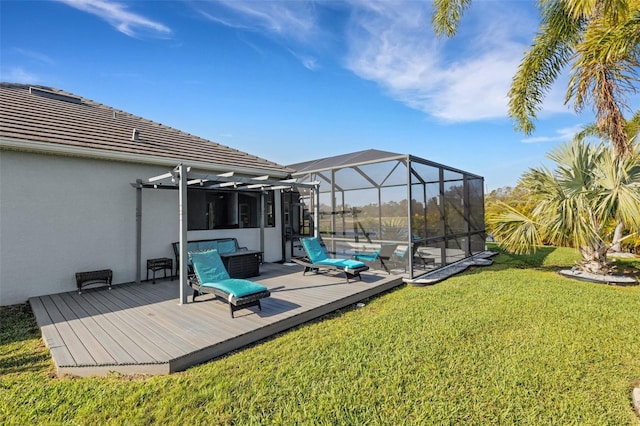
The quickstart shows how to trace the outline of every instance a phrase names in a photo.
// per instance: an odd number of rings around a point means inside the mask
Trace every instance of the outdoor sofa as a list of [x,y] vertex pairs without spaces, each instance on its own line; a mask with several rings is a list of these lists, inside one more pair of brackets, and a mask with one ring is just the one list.
[[[257,250],[250,250],[246,247],[239,246],[237,239],[232,237],[196,240],[187,242],[187,252],[210,250],[216,250],[222,259],[224,265],[229,274],[233,278],[247,278],[259,275],[259,266],[262,261],[262,252]],[[180,263],[180,242],[173,242],[172,245],[176,262],[176,274],[177,276]]]

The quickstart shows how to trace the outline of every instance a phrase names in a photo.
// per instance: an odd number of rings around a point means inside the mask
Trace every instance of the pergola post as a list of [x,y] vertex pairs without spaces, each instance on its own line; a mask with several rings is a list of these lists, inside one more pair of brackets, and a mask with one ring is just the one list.
[[266,206],[266,198],[265,191],[261,191],[260,196],[260,216],[259,220],[260,228],[260,251],[264,253],[265,250],[264,245],[265,226]]
[[141,223],[142,219],[142,180],[137,178],[136,182],[137,186],[136,187],[136,283],[139,284],[141,283],[141,262],[142,256],[141,251],[142,227]]
[[180,254],[180,263],[179,268],[180,274],[179,278],[180,292],[180,300],[179,305],[187,304],[187,295],[186,291],[188,284],[188,260],[187,255],[188,231],[187,191],[188,187],[187,182],[187,167],[180,163],[175,169],[179,175],[178,189],[179,197],[179,232]]
[[318,238],[319,234],[320,222],[319,224],[320,216],[320,185],[318,184],[311,190],[314,195],[314,210],[313,208],[314,214],[314,237]]

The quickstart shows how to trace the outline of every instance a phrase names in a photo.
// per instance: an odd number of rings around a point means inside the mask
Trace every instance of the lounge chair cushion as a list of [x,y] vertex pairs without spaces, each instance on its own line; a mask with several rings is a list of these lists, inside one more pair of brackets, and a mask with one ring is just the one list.
[[358,254],[354,255],[354,259],[363,261],[368,262],[373,262],[377,260],[378,259],[380,250],[378,250],[372,253],[360,254]]
[[238,310],[253,306],[256,306],[261,309],[260,299],[271,296],[266,286],[244,279],[230,277],[217,250],[207,250],[205,251],[188,252],[195,274],[189,278],[189,284],[194,290],[193,301],[199,295],[203,293],[212,293],[217,297],[224,299],[229,303],[231,317],[234,318],[234,312]]
[[268,290],[265,286],[248,280],[229,278],[230,279],[225,279],[214,282],[202,282],[200,286],[221,290],[237,298],[244,297],[253,294],[262,292]]
[[321,265],[333,266],[337,267],[341,269],[351,269],[355,270],[358,269],[367,267],[363,262],[355,260],[345,259],[334,259],[328,258],[318,262],[314,262],[314,264]]
[[366,268],[366,265],[362,262],[356,260],[344,259],[339,259],[329,258],[316,237],[313,238],[305,238],[301,239],[307,253],[312,264],[332,266],[342,269],[353,269]]
[[404,258],[406,254],[409,250],[409,247],[407,246],[403,246],[405,247],[398,247],[394,252],[394,256],[398,257],[399,258],[404,259]]
[[206,250],[208,251],[189,252],[189,257],[191,260],[196,273],[201,283],[211,283],[227,279],[231,279],[217,250]]
[[324,260],[328,258],[325,251],[320,244],[317,238],[305,238],[301,239],[307,253],[312,263],[319,263]]

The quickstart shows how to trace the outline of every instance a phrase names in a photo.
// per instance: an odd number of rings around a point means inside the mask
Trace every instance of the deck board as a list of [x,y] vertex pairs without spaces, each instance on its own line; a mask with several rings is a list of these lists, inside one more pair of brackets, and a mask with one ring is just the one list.
[[276,264],[262,264],[261,275],[253,279],[270,288],[271,296],[261,300],[262,310],[252,307],[236,311],[234,320],[230,316],[228,304],[210,294],[199,295],[194,303],[191,289],[188,289],[188,303],[181,305],[179,301],[179,282],[157,279],[155,285],[150,282],[115,285],[111,291],[104,287],[86,289],[80,294],[73,292],[31,298],[30,303],[46,344],[49,349],[59,374],[70,374],[82,376],[103,375],[113,371],[129,374],[164,374],[185,369],[268,337],[402,284],[402,276],[373,271],[363,272],[363,279],[346,281],[340,274],[302,274],[302,267]]
[[[111,295],[111,300],[118,306],[129,306],[128,308],[117,311],[116,314],[123,319],[127,323],[128,327],[135,326],[145,337],[149,345],[150,351],[154,346],[161,351],[153,354],[154,357],[166,361],[174,356],[178,356],[186,350],[196,350],[198,346],[187,340],[183,339],[180,334],[174,334],[173,330],[168,330],[165,325],[170,319],[167,303],[159,302],[150,304],[146,303],[140,304],[139,306],[131,305],[132,301],[126,294],[126,289],[124,288],[116,294]],[[176,327],[174,330],[180,330]]]
[[78,314],[89,331],[107,352],[112,361],[117,364],[133,364],[137,360],[113,337],[109,331],[105,330],[109,323],[108,321],[103,321],[100,316],[92,317],[87,310],[91,307],[80,304],[70,293],[63,293],[62,297],[71,310],[78,313]]
[[115,363],[120,364],[131,364],[136,363],[138,359],[147,353],[136,353],[132,354],[126,349],[127,345],[139,348],[137,345],[132,344],[129,337],[113,326],[111,322],[107,320],[90,304],[82,304],[75,297],[75,293],[64,294],[68,305],[77,312],[81,313],[88,325],[87,326],[108,351],[113,358]]
[[[135,318],[130,318],[128,314],[120,312],[117,305],[111,303],[104,295],[99,292],[91,293],[85,291],[81,296],[87,299],[91,302],[93,307],[107,317],[105,321],[111,323],[122,333],[130,338],[131,344],[125,348],[132,356],[136,351],[136,347],[143,351],[136,356],[140,363],[161,362],[166,362],[171,358],[171,354],[166,352],[167,347],[163,348],[150,339],[153,337],[153,332],[147,329],[145,324],[136,324]],[[120,342],[127,345],[127,342]]]
[[84,343],[75,332],[73,327],[66,319],[50,296],[48,296],[43,298],[42,302],[57,330],[65,346],[70,352],[74,364],[79,366],[97,364],[84,345]]
[[76,335],[83,343],[84,347],[91,357],[94,362],[90,363],[105,364],[111,364],[115,363],[115,359],[110,354],[102,345],[99,338],[96,335],[97,329],[91,318],[86,318],[83,322],[78,315],[82,313],[74,303],[67,303],[67,301],[71,302],[71,299],[64,297],[64,294],[51,295],[51,299],[56,305],[65,319]]
[[71,365],[75,363],[71,354],[63,340],[48,312],[44,305],[42,298],[33,298],[31,301],[31,306],[35,316],[38,320],[38,322],[45,344],[49,349],[57,365]]

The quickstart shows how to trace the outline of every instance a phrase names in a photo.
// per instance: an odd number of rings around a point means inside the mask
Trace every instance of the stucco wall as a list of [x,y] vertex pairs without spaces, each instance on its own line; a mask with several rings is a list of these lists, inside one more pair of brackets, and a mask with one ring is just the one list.
[[[136,264],[136,190],[129,184],[139,178],[145,178],[168,172],[168,168],[107,161],[8,151],[0,151],[0,306],[25,302],[29,297],[75,290],[75,272],[110,268],[114,271],[114,283],[135,282]],[[143,190],[142,231],[142,280],[146,274],[146,258],[173,257],[170,243],[178,240],[177,204],[178,192],[170,190]],[[221,231],[195,231],[189,233],[189,239],[196,239],[229,235],[238,238],[240,244],[256,250],[260,247],[260,229],[237,229]],[[281,260],[279,227],[265,230],[265,261]]]

